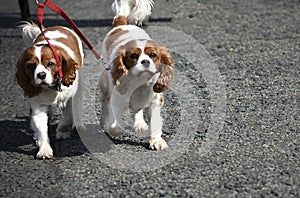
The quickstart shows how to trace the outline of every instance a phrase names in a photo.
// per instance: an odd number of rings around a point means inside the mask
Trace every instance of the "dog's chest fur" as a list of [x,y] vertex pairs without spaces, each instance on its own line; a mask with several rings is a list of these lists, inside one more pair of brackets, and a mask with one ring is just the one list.
[[61,109],[65,107],[69,99],[73,97],[76,92],[78,88],[78,77],[77,77],[73,85],[71,85],[68,87],[62,85],[62,92],[59,92],[54,90],[50,88],[43,88],[42,92],[38,95],[28,99],[33,102],[34,101],[38,104],[43,105],[47,105],[45,106],[51,105],[55,105]]
[[154,92],[152,86],[150,86],[146,84],[144,84],[136,89],[130,97],[129,106],[132,112],[137,112],[140,110],[149,106],[154,96],[158,94]]

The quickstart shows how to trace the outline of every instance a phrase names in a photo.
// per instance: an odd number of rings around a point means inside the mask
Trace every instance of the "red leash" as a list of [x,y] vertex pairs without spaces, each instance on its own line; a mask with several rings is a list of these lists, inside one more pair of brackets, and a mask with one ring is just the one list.
[[52,10],[54,12],[64,18],[79,36],[85,43],[93,53],[97,59],[97,60],[101,60],[104,64],[106,69],[110,69],[110,67],[108,63],[104,62],[103,58],[96,49],[89,41],[74,22],[73,21],[60,7],[55,4],[50,0],[45,0],[45,2],[41,3],[37,0],[36,1],[38,5],[37,16],[38,25],[44,37],[54,54],[56,59],[59,70],[59,76],[57,90],[61,91],[60,85],[63,76],[61,63],[59,59],[58,55],[55,49],[50,43],[48,39],[46,37],[42,28],[42,25],[44,13],[44,7],[46,6]]
[[62,68],[60,60],[58,55],[54,47],[52,46],[47,37],[46,37],[42,28],[42,24],[44,12],[44,4],[42,3],[38,3],[38,7],[37,16],[38,25],[45,40],[46,40],[54,55],[57,63],[58,69],[58,77],[56,81],[56,83],[54,87],[56,90],[61,92],[62,91],[61,87],[61,83],[63,76]]

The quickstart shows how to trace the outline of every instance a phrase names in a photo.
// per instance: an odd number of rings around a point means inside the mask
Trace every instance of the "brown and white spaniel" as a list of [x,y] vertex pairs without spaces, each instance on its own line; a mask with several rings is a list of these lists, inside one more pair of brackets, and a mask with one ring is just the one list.
[[79,130],[84,130],[84,126],[81,119],[82,117],[81,103],[82,93],[82,79],[80,79],[80,71],[83,65],[83,50],[82,43],[78,36],[71,30],[65,27],[55,26],[43,30],[50,43],[57,51],[62,67],[63,77],[61,81],[61,90],[57,91],[58,66],[55,57],[53,53],[37,25],[30,23],[26,23],[21,26],[23,31],[22,36],[25,44],[27,48],[18,58],[16,70],[16,78],[17,82],[24,91],[24,96],[28,99],[31,110],[31,126],[34,131],[34,136],[39,150],[37,154],[37,158],[49,158],[53,157],[53,151],[50,145],[48,134],[48,117],[47,113],[52,105],[56,105],[63,110],[63,121],[58,126],[56,130],[56,139],[64,139],[70,137],[70,130],[75,127]]
[[[162,137],[162,130],[163,120],[160,114],[161,108],[164,102],[163,92],[167,90],[173,78],[173,61],[168,51],[154,42],[144,30],[135,25],[130,25],[130,23],[141,24],[142,20],[150,14],[153,3],[151,0],[117,0],[113,3],[112,7],[116,14],[112,25],[113,29],[107,34],[103,42],[102,49],[102,54],[104,58],[111,66],[111,71],[104,71],[100,80],[100,86],[102,94],[102,113],[101,122],[105,130],[112,135],[117,136],[122,134],[123,130],[118,121],[128,106],[135,114],[133,130],[140,131],[150,130],[150,148],[160,150],[168,147],[166,142]],[[149,128],[144,118],[144,113],[149,116]]]

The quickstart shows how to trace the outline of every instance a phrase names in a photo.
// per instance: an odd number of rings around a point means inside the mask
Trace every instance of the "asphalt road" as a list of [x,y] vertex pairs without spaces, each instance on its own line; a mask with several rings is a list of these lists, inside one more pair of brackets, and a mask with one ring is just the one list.
[[[99,96],[97,84],[101,71],[86,48],[87,62],[85,71],[88,93],[86,93],[85,110],[89,132],[85,134],[72,133],[72,139],[56,141],[54,132],[60,117],[57,110],[49,126],[49,133],[55,157],[49,160],[37,160],[34,156],[37,152],[29,125],[29,108],[14,78],[15,66],[17,58],[24,48],[20,35],[20,31],[13,26],[20,20],[20,13],[17,1],[0,0],[0,80],[0,135],[0,197],[300,197],[300,113],[300,2],[296,0],[273,1],[213,0],[184,1],[180,0],[157,0],[151,18],[145,22],[144,28],[163,44],[169,48],[174,58],[176,70],[174,86],[166,94],[166,103],[162,114],[165,118],[164,136],[171,149],[160,152],[148,150],[148,135],[129,133],[119,138],[109,138],[98,131],[97,122],[99,115]],[[111,1],[88,0],[84,2],[75,0],[71,1],[53,0],[71,16],[93,44],[99,46],[105,35],[110,29],[110,25],[113,14],[110,8]],[[65,25],[64,21],[47,9],[44,26]],[[35,1],[31,0],[30,7],[33,19],[36,11]]]

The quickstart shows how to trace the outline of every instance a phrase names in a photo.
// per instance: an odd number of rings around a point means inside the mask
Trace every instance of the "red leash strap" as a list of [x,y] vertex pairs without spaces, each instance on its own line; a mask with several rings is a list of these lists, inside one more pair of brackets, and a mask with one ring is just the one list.
[[44,4],[54,12],[56,13],[65,19],[70,25],[74,30],[86,44],[92,52],[93,52],[97,59],[101,59],[101,56],[94,46],[93,46],[85,36],[80,30],[76,24],[73,21],[60,7],[55,4],[50,0],[46,0]]
[[[39,9],[38,12],[38,18],[42,18],[37,20],[42,22],[42,20],[44,12],[44,5],[45,5],[52,10],[52,11],[61,16],[67,21],[74,30],[86,44],[93,53],[95,55],[96,59],[102,62],[105,67],[106,70],[108,70],[112,67],[111,66],[108,62],[104,61],[103,57],[100,54],[96,49],[89,41],[80,30],[78,27],[62,9],[51,1],[52,0],[45,0],[45,3],[40,3],[38,2],[40,1],[36,0],[38,7],[41,7],[39,12]],[[38,25],[42,27],[42,23]],[[42,29],[41,31],[43,32]]]
[[37,16],[38,25],[44,38],[48,44],[52,51],[55,57],[57,64],[59,72],[58,74],[58,78],[56,83],[55,88],[58,91],[62,91],[61,88],[61,81],[63,77],[63,75],[61,63],[58,55],[55,48],[53,47],[49,41],[49,40],[44,33],[42,26],[43,17],[44,13],[44,4],[42,3],[38,3],[38,7]]
[[37,0],[35,1],[38,5],[37,17],[38,25],[44,37],[55,56],[59,71],[59,77],[54,88],[59,91],[61,91],[61,83],[63,76],[61,63],[59,59],[59,57],[55,49],[46,37],[42,28],[42,25],[44,13],[44,7],[46,6],[52,10],[54,12],[64,18],[79,36],[85,43],[93,53],[97,59],[98,60],[102,61],[102,62],[107,70],[108,70],[112,67],[108,64],[110,63],[105,62],[103,58],[100,54],[96,49],[89,41],[74,22],[73,21],[60,7],[55,4],[50,0],[45,0],[45,2],[41,3]]

